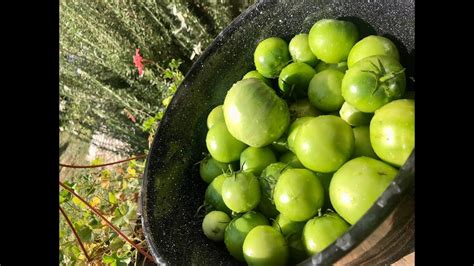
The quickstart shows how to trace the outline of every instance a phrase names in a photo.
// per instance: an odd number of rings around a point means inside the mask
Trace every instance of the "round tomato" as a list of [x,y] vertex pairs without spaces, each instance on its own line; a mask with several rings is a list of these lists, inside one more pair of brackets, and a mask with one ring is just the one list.
[[344,99],[341,94],[341,85],[344,75],[344,73],[334,69],[328,69],[314,75],[314,76],[309,84],[308,91],[308,97],[310,102],[318,109],[327,112],[331,112],[338,111],[344,103]]
[[279,178],[275,187],[273,198],[278,211],[292,221],[305,221],[313,217],[324,204],[324,191],[321,183],[314,173],[306,169],[287,169]]
[[329,173],[335,171],[347,161],[352,155],[354,147],[354,137],[352,129],[346,122],[337,116],[327,115],[322,115],[310,120],[301,125],[297,131],[294,143],[294,148],[296,156],[305,167],[316,172]]
[[312,27],[309,33],[308,39],[310,48],[314,55],[321,60],[327,63],[338,63],[342,61],[346,61],[350,51],[358,39],[358,31],[356,27],[352,22],[333,19],[323,19],[316,22]]
[[353,126],[364,126],[369,125],[371,120],[373,116],[373,113],[365,113],[358,110],[347,102],[344,102],[344,103],[339,111],[340,117],[350,125]]
[[320,252],[335,241],[335,240],[349,229],[349,224],[345,221],[338,215],[332,212],[327,213],[322,216],[316,217],[308,221],[304,227],[303,232],[303,241],[307,250],[308,254],[313,255]]
[[345,101],[352,105],[360,111],[368,113],[373,112],[388,102],[399,99],[404,95],[406,83],[404,69],[396,59],[388,56],[379,55],[365,58],[359,61],[350,68],[344,76],[341,89],[342,95]]
[[244,257],[242,248],[245,239],[248,233],[254,228],[259,225],[268,225],[269,223],[266,217],[259,213],[254,211],[250,211],[238,218],[233,219],[228,225],[225,230],[224,237],[224,242],[227,249],[233,257],[240,261],[244,262]]
[[226,124],[229,131],[235,138],[252,147],[262,147],[270,144],[274,141],[279,139],[285,132],[288,126],[290,117],[288,107],[285,101],[276,95],[275,91],[259,79],[251,78],[237,81],[227,93],[224,102],[223,110]]
[[208,116],[207,121],[207,125],[208,129],[209,129],[216,124],[224,122],[224,118],[223,114],[222,105],[220,105],[212,109]]
[[286,96],[294,98],[301,98],[306,97],[308,90],[308,86],[311,80],[316,73],[314,69],[310,66],[304,63],[296,62],[297,63],[292,63],[283,68],[279,76],[278,85],[280,89]]
[[365,156],[375,158],[373,159],[378,159],[378,158],[373,149],[370,140],[370,131],[369,126],[361,126],[359,127],[354,127],[353,129],[355,141],[355,145],[354,152],[352,156],[352,158],[356,158],[361,156]]
[[268,146],[260,148],[250,147],[247,148],[241,153],[240,158],[240,163],[242,170],[246,172],[250,172],[257,176],[259,176],[262,171],[269,165],[273,163],[277,162],[276,156]]
[[244,258],[248,265],[277,265],[285,266],[288,258],[288,249],[287,244],[282,234],[274,228],[268,225],[259,225],[252,229],[247,235],[244,241],[243,250]]
[[414,100],[408,99],[400,99],[385,105],[376,111],[374,116],[371,121],[370,126],[370,141],[375,152],[381,159],[398,167],[404,164],[410,155],[414,147],[415,138],[414,133]]
[[376,201],[389,185],[398,172],[395,168],[381,161],[368,157],[363,156],[351,160],[346,163],[338,170],[334,174],[330,184],[329,191],[330,199],[333,206],[337,213],[345,220],[351,224],[355,224],[367,211]]
[[293,62],[298,62],[305,63],[313,67],[317,64],[318,60],[317,58],[312,52],[309,46],[308,39],[308,34],[302,33],[301,34],[295,35],[291,40],[289,44],[289,51],[291,56],[293,60]]
[[399,54],[397,48],[392,41],[382,36],[370,35],[361,40],[354,45],[351,50],[348,56],[347,62],[349,69],[356,63],[360,60],[370,56],[379,55],[384,55],[392,57],[398,61],[399,59]]
[[212,211],[205,216],[203,221],[202,226],[203,231],[207,238],[214,241],[224,241],[224,235],[225,229],[231,220],[229,216],[225,212],[217,211]]
[[265,77],[268,78],[277,78],[281,71],[291,60],[289,52],[287,43],[283,39],[276,37],[270,37],[260,42],[257,46],[254,52],[254,63],[257,71]]
[[298,118],[303,117],[314,117],[318,116],[322,114],[322,112],[314,107],[309,101],[307,98],[303,98],[305,99],[300,99],[294,102],[289,105],[289,109],[291,118],[291,122]]
[[242,151],[246,148],[246,145],[231,135],[228,130],[225,123],[220,123],[213,126],[208,132],[206,138],[206,142],[207,148],[213,158],[221,162],[228,163],[238,160]]
[[268,86],[272,87],[271,81],[270,80],[266,78],[262,75],[256,70],[252,70],[245,74],[242,79],[255,78],[259,79],[265,82]]
[[293,152],[289,151],[280,156],[279,161],[286,164],[287,165],[292,167],[293,168],[304,168],[304,167]]
[[244,172],[240,172],[238,173],[234,173],[230,176],[226,177],[222,185],[222,192],[223,200],[226,206],[234,212],[239,213],[247,212],[258,206],[261,196],[260,186],[258,180],[252,173]]

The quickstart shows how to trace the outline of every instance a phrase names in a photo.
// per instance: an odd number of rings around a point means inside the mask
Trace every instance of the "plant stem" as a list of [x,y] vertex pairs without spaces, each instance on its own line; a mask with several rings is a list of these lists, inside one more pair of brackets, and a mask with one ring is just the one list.
[[91,260],[81,240],[71,222],[69,218],[62,208],[59,205],[59,209],[61,213],[64,217],[67,223],[71,229],[84,254],[87,259],[88,262],[92,261]]
[[104,164],[94,165],[71,165],[60,163],[59,165],[63,167],[72,168],[95,168],[122,163],[124,162],[142,158],[144,158],[148,155],[145,154],[141,154],[143,155],[140,155],[123,160],[118,161]]
[[156,263],[153,257],[145,251],[143,249],[140,245],[136,244],[132,241],[115,226],[102,215],[98,210],[93,207],[73,190],[71,188],[60,181],[59,182],[60,186],[61,186],[75,196],[80,200],[92,211],[97,215],[113,230],[125,240],[129,243],[143,255],[151,261]]

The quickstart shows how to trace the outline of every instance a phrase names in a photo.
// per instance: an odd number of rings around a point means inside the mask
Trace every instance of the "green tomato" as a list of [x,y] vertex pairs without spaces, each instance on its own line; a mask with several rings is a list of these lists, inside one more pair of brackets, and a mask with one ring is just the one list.
[[333,19],[323,19],[316,22],[312,27],[309,33],[308,39],[310,48],[314,55],[321,60],[327,63],[338,63],[342,61],[346,61],[350,51],[358,39],[358,31],[355,25],[351,22]]
[[225,230],[224,237],[224,242],[227,249],[233,257],[240,261],[244,262],[243,248],[243,244],[245,239],[247,235],[251,230],[257,226],[262,225],[268,225],[269,223],[266,217],[259,213],[254,211],[250,211],[238,218],[233,219],[228,225]]
[[347,62],[349,69],[356,63],[360,60],[371,56],[378,55],[384,55],[392,57],[398,61],[399,61],[399,53],[397,48],[394,43],[390,40],[382,36],[370,35],[361,40],[354,45],[351,50],[348,56]]
[[288,244],[289,254],[289,260],[290,264],[297,264],[307,258],[307,256],[304,244],[302,240],[302,232],[306,222],[297,222],[289,220],[288,218],[281,214],[279,214],[274,221],[272,225],[276,230],[280,231],[285,238]]
[[276,162],[278,163],[273,163],[266,167],[262,172],[259,179],[259,182],[261,190],[261,199],[258,208],[265,216],[269,218],[273,218],[277,216],[279,212],[277,211],[273,200],[273,196],[274,188],[281,174],[287,169],[291,168],[291,166],[287,166],[286,164],[281,162]]
[[266,147],[259,148],[251,147],[246,148],[241,154],[240,157],[240,163],[242,170],[246,172],[250,172],[258,176],[269,164],[277,162],[276,156],[268,146]]
[[333,64],[329,64],[324,62],[325,61],[321,61],[316,65],[315,70],[318,73],[324,70],[328,69],[332,69],[337,70],[343,73],[344,73],[347,71],[348,67],[346,62],[345,61]]
[[334,208],[339,215],[351,224],[355,224],[367,211],[376,201],[389,185],[398,172],[395,168],[381,161],[368,157],[363,156],[351,160],[344,164],[340,169],[335,172],[330,184],[329,193],[331,202]]
[[225,121],[224,118],[223,111],[222,109],[223,105],[220,105],[212,109],[207,118],[207,126],[209,130],[211,128],[215,125],[219,123],[221,123]]
[[304,167],[293,152],[289,151],[280,156],[279,161],[286,164],[287,165],[291,166],[293,168],[304,168]]
[[335,213],[329,213],[322,216],[316,217],[308,221],[304,227],[303,234],[303,241],[305,245],[307,251],[310,256],[314,255],[320,252],[334,242],[337,238],[343,234],[349,229],[350,225],[345,221],[341,217]]
[[391,102],[385,105],[376,111],[374,116],[370,124],[370,141],[375,152],[382,160],[399,167],[404,164],[410,155],[414,147],[415,142],[414,135],[414,100],[408,99],[402,99]]
[[238,173],[234,173],[226,178],[223,183],[222,188],[222,194],[225,205],[234,212],[239,213],[246,212],[251,210],[257,206],[260,200],[261,196],[260,186],[258,180],[252,173],[246,172],[242,172]]
[[404,95],[406,83],[404,69],[397,60],[391,57],[381,55],[379,56],[373,56],[362,59],[352,66],[346,73],[343,79],[341,89],[342,95],[346,102],[352,105],[360,111],[368,113],[373,112],[382,106],[393,100],[399,99]]
[[349,125],[354,126],[364,126],[369,125],[371,120],[373,116],[373,113],[365,113],[360,111],[353,106],[347,102],[344,102],[339,112],[341,118],[349,124]]
[[340,167],[351,157],[354,147],[354,137],[352,129],[345,121],[338,117],[330,115],[323,115],[312,119],[304,123],[298,130],[296,134],[294,145],[295,154],[303,165],[309,169],[317,172],[328,173],[336,171]]
[[324,204],[324,191],[321,183],[314,173],[306,169],[287,169],[280,177],[275,187],[273,198],[278,211],[292,221],[305,221],[313,217]]
[[254,63],[257,71],[265,77],[268,78],[277,78],[281,71],[290,61],[290,56],[287,43],[283,39],[276,37],[270,37],[260,42],[257,46],[254,52]]
[[309,101],[306,97],[290,104],[289,107],[290,114],[291,118],[292,121],[298,118],[303,117],[314,117],[318,116],[322,114],[322,112],[314,107]]
[[203,181],[207,183],[211,183],[215,177],[216,177],[222,174],[230,168],[234,171],[238,169],[235,164],[235,162],[229,163],[223,163],[216,160],[210,156],[205,157],[200,163],[200,175]]
[[222,186],[227,177],[225,174],[221,174],[215,178],[214,179],[208,186],[205,192],[205,204],[211,206],[216,210],[222,211],[228,213],[226,214],[231,214],[232,212],[225,204],[223,200],[222,193]]
[[337,70],[332,69],[328,69],[314,75],[314,76],[309,84],[308,91],[308,97],[310,102],[318,109],[327,112],[333,112],[339,110],[344,103],[344,99],[341,94],[341,84],[345,74]]
[[316,65],[318,61],[317,57],[313,54],[309,46],[308,39],[308,34],[302,33],[301,34],[295,35],[291,40],[289,44],[289,51],[292,58],[293,62],[298,62],[305,63],[313,67]]
[[217,211],[212,211],[205,216],[203,221],[202,226],[203,231],[207,238],[213,241],[223,241],[224,237],[225,229],[231,220],[229,216],[225,212]]
[[231,135],[228,130],[225,123],[220,123],[213,126],[208,132],[206,138],[206,142],[207,148],[213,158],[221,162],[228,163],[234,161],[239,160],[240,154],[246,147],[246,145]]
[[288,130],[288,134],[287,143],[289,150],[294,152],[294,144],[296,136],[297,131],[301,126],[301,125],[315,117],[299,117],[301,118],[297,118],[293,123],[292,122]]
[[280,89],[283,93],[289,97],[300,98],[306,97],[309,83],[313,77],[316,73],[314,69],[310,66],[304,63],[295,62],[297,63],[292,63],[283,68],[279,76],[278,83]]
[[369,126],[361,126],[359,127],[354,127],[353,130],[355,140],[354,145],[354,152],[352,156],[352,158],[356,158],[361,156],[365,156],[370,157],[375,159],[379,159],[378,158],[373,149],[370,140],[370,131]]
[[285,132],[288,126],[290,117],[288,107],[285,101],[276,95],[275,91],[259,79],[250,78],[239,81],[233,85],[226,95],[223,108],[224,112],[225,122],[229,131],[235,138],[252,147],[262,147],[270,144],[274,141],[279,139]]
[[286,265],[288,257],[288,248],[285,240],[282,234],[274,228],[268,225],[261,225],[252,229],[245,238],[243,246],[243,252],[246,263],[252,266],[281,265],[281,266]]
[[242,79],[255,78],[259,79],[263,81],[270,87],[272,87],[272,84],[270,80],[266,78],[262,75],[256,70],[252,70],[245,74]]

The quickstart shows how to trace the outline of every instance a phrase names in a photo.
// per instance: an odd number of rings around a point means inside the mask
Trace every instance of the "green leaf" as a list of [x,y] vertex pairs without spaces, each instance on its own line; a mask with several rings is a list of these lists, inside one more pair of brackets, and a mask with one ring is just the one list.
[[115,256],[114,255],[110,256],[112,255],[104,255],[103,258],[102,262],[105,263],[110,263],[112,265],[116,265],[116,261],[117,261]]
[[72,197],[72,194],[68,191],[64,189],[60,191],[59,196],[59,200],[60,204],[63,203],[70,201]]
[[91,228],[87,226],[82,226],[77,229],[78,236],[79,236],[82,242],[86,242],[88,243],[93,241],[93,236]]
[[117,204],[117,200],[115,194],[112,192],[108,192],[108,199],[111,204]]

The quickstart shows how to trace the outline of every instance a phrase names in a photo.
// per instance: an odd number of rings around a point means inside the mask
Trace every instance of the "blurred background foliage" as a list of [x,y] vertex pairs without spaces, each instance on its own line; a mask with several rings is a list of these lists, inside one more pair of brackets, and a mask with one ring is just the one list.
[[[237,16],[255,1],[217,1],[205,0],[175,1],[163,0],[123,1],[118,0],[106,1],[60,0],[60,81],[59,85],[60,131],[60,160],[75,164],[102,164],[105,158],[97,157],[90,162],[84,159],[97,133],[108,136],[125,144],[116,146],[113,151],[125,157],[140,153],[146,153],[155,131],[171,98],[191,65],[219,33],[224,28]],[[143,159],[101,168],[83,169],[60,168],[60,179],[101,213],[131,239],[146,248],[140,220],[139,192],[145,163]],[[142,265],[143,257],[88,209],[85,204],[62,188],[59,194],[60,205],[73,224],[92,261],[87,261],[64,217],[60,218],[60,265]],[[143,58],[151,63],[145,64],[144,73],[141,77],[133,63],[133,57],[138,47]]]

